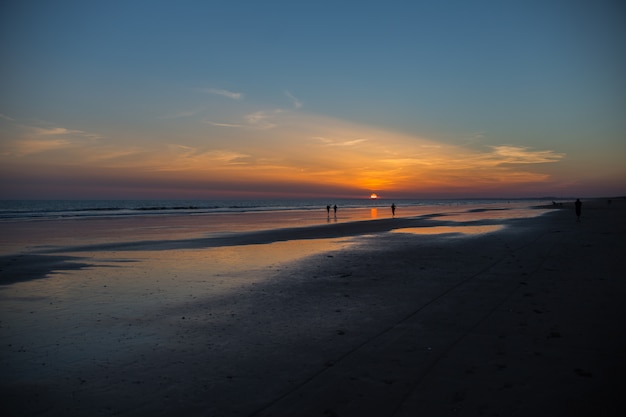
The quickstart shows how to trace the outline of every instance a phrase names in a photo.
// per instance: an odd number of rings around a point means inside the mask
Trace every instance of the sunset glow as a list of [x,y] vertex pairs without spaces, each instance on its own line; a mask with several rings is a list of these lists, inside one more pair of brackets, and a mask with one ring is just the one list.
[[[213,10],[201,2],[191,4],[193,12],[177,15],[178,6],[156,7],[150,21],[141,7],[108,2],[78,6],[48,5],[35,11],[17,2],[2,9],[7,54],[0,101],[0,192],[3,198],[192,198],[359,197],[464,197],[625,194],[626,190],[626,129],[623,119],[623,73],[604,70],[626,65],[625,29],[610,10],[596,10],[597,21],[577,24],[584,17],[567,8],[554,15],[541,9],[546,26],[524,24],[537,18],[536,9],[515,11],[519,23],[510,27],[485,11],[460,6],[452,22],[437,20],[439,5],[430,20],[410,2],[398,10],[381,6],[377,12],[334,5],[332,15],[322,6],[307,6],[312,22],[325,22],[322,35],[317,24],[301,22],[294,33],[270,34],[303,13],[300,9],[255,6],[243,16],[228,2]],[[581,45],[574,29],[594,24],[603,31],[589,31],[586,45]],[[497,38],[519,43],[504,51]],[[205,16],[226,16],[218,22],[206,23]],[[472,29],[480,26],[491,35],[485,38]],[[237,32],[230,30],[237,15]],[[354,26],[346,33],[343,21]]]

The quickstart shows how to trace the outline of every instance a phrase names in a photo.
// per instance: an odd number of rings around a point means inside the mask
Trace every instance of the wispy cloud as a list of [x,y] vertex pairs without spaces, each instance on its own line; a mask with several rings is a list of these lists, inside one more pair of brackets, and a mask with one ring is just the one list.
[[202,111],[203,110],[199,109],[197,110],[181,111],[173,113],[163,116],[159,117],[162,119],[177,119],[191,117],[196,115]]
[[212,94],[214,94],[229,98],[234,100],[238,100],[242,98],[243,98],[243,94],[244,93],[228,91],[230,90],[220,89],[209,88],[207,89],[202,89],[201,91]]
[[39,128],[35,127],[33,129],[36,134],[45,136],[52,135],[57,135],[80,134],[84,134],[85,132],[78,130],[72,130],[60,127],[52,128]]
[[487,189],[508,191],[511,185],[522,187],[549,186],[558,167],[543,168],[542,164],[559,162],[566,156],[556,151],[509,144],[476,147],[462,146],[356,124],[323,116],[284,109],[225,114],[222,122],[215,113],[215,120],[203,119],[205,125],[200,128],[194,124],[192,134],[182,133],[174,144],[168,132],[130,141],[131,133],[109,137],[108,141],[85,140],[93,135],[85,131],[43,122],[29,127],[9,122],[19,127],[19,131],[0,144],[2,162],[30,164],[34,167],[50,163],[70,167],[84,167],[86,172],[92,169],[113,169],[133,175],[149,175],[154,178],[177,178],[181,181],[204,182],[218,181],[255,184],[298,184],[367,190],[406,191],[476,190]]
[[240,128],[245,127],[245,126],[241,124],[227,123],[223,123],[215,122],[208,120],[205,119],[203,122],[209,124],[213,126],[220,127],[236,128]]
[[273,112],[258,111],[247,115],[244,118],[248,124],[252,127],[260,129],[269,129],[274,127],[277,125],[271,119],[274,113],[280,112],[280,110],[277,110]]
[[558,161],[565,157],[565,154],[559,153],[549,150],[532,150],[526,147],[512,146],[508,145],[492,146],[494,156],[502,162],[500,163],[517,164],[531,164],[557,162]]
[[65,127],[41,127],[26,126],[22,127],[32,136],[45,137],[54,137],[58,136],[80,138],[94,140],[103,138],[102,136],[93,133],[80,130],[64,128]]
[[14,149],[12,153],[13,155],[21,157],[34,154],[67,148],[71,147],[72,145],[71,141],[60,139],[43,140],[33,139],[25,139],[27,140],[22,140],[14,144]]
[[343,147],[347,147],[356,145],[361,144],[368,141],[368,139],[363,138],[348,140],[341,140],[333,139],[325,137],[313,137],[312,139],[320,142],[326,146]]
[[292,101],[293,105],[296,109],[298,109],[302,108],[303,104],[302,101],[295,97],[291,92],[287,91],[285,91],[285,95]]
[[227,150],[214,150],[203,153],[202,155],[213,161],[218,161],[224,163],[241,163],[242,160],[251,156],[240,152]]
[[463,171],[468,172],[485,169],[492,170],[510,170],[512,165],[552,163],[560,161],[566,155],[549,150],[533,150],[523,147],[504,145],[490,147],[490,151],[469,151],[454,147],[423,147],[424,151],[419,154],[394,155],[390,158],[383,159],[382,162],[394,164],[407,167],[412,166],[421,166],[451,171]]
[[1,119],[13,121],[14,123],[13,131],[10,136],[6,137],[2,144],[2,155],[9,156],[22,157],[60,150],[67,152],[74,150],[91,146],[98,143],[102,136],[82,130],[68,128],[57,126],[42,126],[22,124],[14,119],[5,117]]
[[239,167],[247,164],[250,157],[250,155],[235,150],[221,149],[203,150],[202,148],[176,144],[168,145],[168,152],[165,154],[159,154],[160,162],[154,166],[154,171],[167,172],[187,172],[191,171],[200,172],[205,172],[210,171],[215,172],[221,169],[229,169],[230,166]]
[[382,159],[381,162],[388,164],[392,164],[400,166],[407,166],[416,165],[431,166],[436,164],[432,159],[427,159],[406,157],[404,158]]
[[13,118],[6,115],[0,113],[0,119],[2,119],[10,121],[15,121],[15,119],[13,119]]
[[487,136],[485,133],[486,132],[479,131],[475,132],[469,133],[459,138],[459,143],[461,143],[464,145],[474,145],[479,144],[485,140]]
[[332,142],[327,145],[331,146],[344,147],[349,147],[361,144],[367,141],[367,139],[355,139],[353,140],[352,140]]
[[115,167],[123,166],[125,160],[127,165],[138,158],[145,157],[149,153],[144,150],[133,147],[128,148],[99,148],[97,152],[87,152],[86,159],[92,162],[96,162],[104,166]]
[[204,119],[203,122],[217,127],[238,128],[261,130],[271,129],[277,126],[277,124],[274,119],[277,114],[284,111],[280,109],[270,111],[259,111],[248,114],[241,117],[241,122],[218,122],[207,119]]

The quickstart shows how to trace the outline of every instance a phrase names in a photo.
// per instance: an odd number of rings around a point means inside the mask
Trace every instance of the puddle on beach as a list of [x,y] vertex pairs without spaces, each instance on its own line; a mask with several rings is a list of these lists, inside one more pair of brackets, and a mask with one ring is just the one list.
[[193,293],[197,296],[220,293],[242,285],[262,281],[267,276],[267,272],[285,267],[290,262],[318,253],[343,249],[353,243],[349,238],[295,240],[265,244],[258,244],[190,249],[143,251],[107,251],[68,253],[72,258],[89,266],[76,270],[63,270],[61,266],[45,278],[22,281],[6,286],[0,286],[0,299],[5,311],[8,300],[24,300],[24,295],[47,303],[53,299],[82,303],[111,301],[113,296],[117,304],[124,303],[135,304],[142,303],[142,297],[151,292],[167,295],[168,301],[174,301],[178,294]]
[[441,226],[425,227],[403,228],[393,230],[394,233],[405,233],[423,235],[445,234],[454,233],[466,235],[473,235],[494,232],[500,230],[505,226],[502,225],[482,225],[478,226]]
[[440,213],[436,218],[443,220],[451,220],[460,222],[464,221],[487,220],[500,220],[524,218],[530,218],[539,216],[552,210],[545,210],[525,207],[521,208],[516,207],[508,208],[492,208],[484,209],[480,208],[457,212],[448,212]]
[[216,321],[224,320],[238,313],[237,302],[239,296],[256,290],[257,285],[275,276],[277,272],[290,270],[290,262],[307,256],[341,249],[353,244],[346,238],[290,241],[268,244],[196,249],[154,251],[107,251],[72,254],[91,266],[78,270],[57,271],[45,278],[19,282],[0,287],[0,338],[4,341],[0,351],[0,373],[5,373],[8,378],[40,378],[43,367],[29,364],[54,363],[57,368],[64,369],[90,361],[105,363],[148,344],[167,344],[172,332],[179,331],[181,323],[193,323],[201,314]]

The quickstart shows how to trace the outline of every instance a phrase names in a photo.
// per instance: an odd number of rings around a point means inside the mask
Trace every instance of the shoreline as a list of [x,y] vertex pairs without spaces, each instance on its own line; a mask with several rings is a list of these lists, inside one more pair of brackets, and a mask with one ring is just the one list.
[[[76,227],[66,228],[66,222],[54,222],[54,233],[49,232],[50,238],[40,237],[40,243],[33,247],[19,247],[20,251],[0,255],[0,285],[41,278],[52,273],[85,268],[90,266],[89,259],[81,257],[81,253],[92,253],[91,257],[97,257],[98,252],[113,252],[161,251],[193,249],[206,249],[233,246],[262,245],[285,242],[326,239],[357,238],[361,236],[387,232],[421,234],[447,234],[485,233],[519,220],[514,218],[501,219],[500,212],[506,212],[505,216],[515,217],[515,209],[503,208],[479,208],[461,212],[443,211],[415,216],[403,216],[362,220],[346,220],[321,224],[317,221],[308,225],[228,232],[203,232],[192,228],[193,218],[186,216],[171,218],[171,223],[164,226],[153,218],[144,218],[143,229],[128,225],[126,220],[109,222],[103,219],[90,220],[82,219],[76,220],[89,231],[104,234],[101,243],[75,243],[75,239],[54,235],[61,230],[70,235],[79,232]],[[535,216],[549,212],[545,207],[533,207],[521,211],[521,216],[527,215],[527,210],[536,210]],[[106,235],[112,231],[112,237],[127,230],[129,234],[124,241],[116,237],[113,241]],[[82,240],[87,242],[93,239],[87,231]],[[24,237],[34,240],[31,235],[37,231],[25,232]],[[182,229],[184,232],[166,233],[170,229]],[[484,218],[488,213],[495,213],[495,218]],[[478,220],[472,217],[479,213]]]
[[[29,289],[49,285],[54,292],[39,300],[13,300],[17,309],[4,310],[0,332],[3,339],[1,363],[3,408],[17,415],[168,415],[172,414],[237,416],[330,415],[352,416],[467,415],[598,415],[618,408],[626,337],[620,329],[626,289],[620,273],[624,270],[625,203],[616,201],[609,206],[601,202],[585,204],[580,224],[571,210],[556,210],[536,218],[508,220],[506,229],[487,234],[418,236],[408,233],[378,233],[322,242],[304,257],[293,252],[293,261],[272,263],[247,271],[257,279],[250,281],[226,270],[218,277],[229,285],[226,291],[211,292],[207,280],[216,259],[207,255],[221,250],[229,263],[243,262],[258,249],[293,251],[298,240],[249,246],[245,255],[223,246],[209,250],[194,247],[157,251],[99,251],[102,263],[82,270],[68,270],[48,280],[19,282],[18,287]],[[111,304],[123,285],[130,285],[127,299]],[[271,258],[268,251],[255,254],[263,261]],[[12,286],[5,286],[0,294],[9,297]],[[67,304],[73,295],[77,311]],[[29,310],[39,304],[43,311]],[[301,244],[315,244],[315,238]]]
[[216,213],[197,215],[187,215],[183,214],[131,216],[59,219],[21,220],[0,222],[0,254],[11,254],[29,250],[40,245],[73,246],[95,243],[113,243],[121,241],[154,240],[163,240],[163,235],[169,240],[188,239],[234,232],[247,232],[339,224],[348,222],[385,220],[393,218],[397,219],[445,214],[452,215],[467,215],[472,212],[472,208],[494,212],[501,210],[512,212],[519,210],[523,212],[532,209],[528,203],[503,203],[499,204],[493,203],[482,204],[418,206],[398,207],[398,216],[392,216],[391,210],[379,207],[359,208],[340,208],[337,215],[327,213],[322,209],[316,211],[310,210],[269,211],[234,213]]

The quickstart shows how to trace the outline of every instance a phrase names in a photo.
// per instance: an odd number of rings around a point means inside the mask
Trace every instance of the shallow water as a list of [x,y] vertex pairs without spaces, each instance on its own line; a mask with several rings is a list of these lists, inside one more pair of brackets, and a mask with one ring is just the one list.
[[421,235],[450,234],[473,235],[494,232],[503,229],[504,225],[481,225],[477,226],[440,226],[426,227],[404,228],[396,229],[391,232],[395,233],[405,233]]
[[16,381],[26,378],[58,377],[69,369],[78,368],[87,362],[94,364],[118,361],[136,349],[165,344],[181,320],[191,323],[199,318],[189,314],[197,305],[210,303],[210,313],[203,309],[203,319],[223,320],[237,314],[236,305],[221,306],[209,300],[218,300],[229,293],[245,293],[287,267],[290,261],[324,251],[332,252],[349,246],[351,242],[346,239],[318,239],[267,244],[167,251],[105,252],[72,254],[91,266],[84,269],[58,272],[43,279],[28,280],[0,287],[0,340],[2,340],[0,365],[5,381]]

